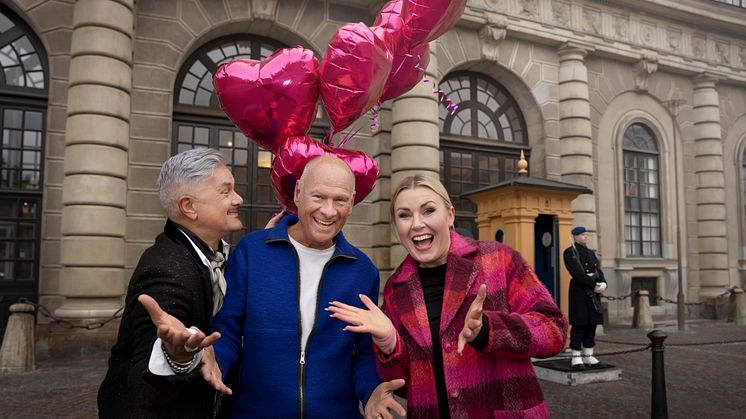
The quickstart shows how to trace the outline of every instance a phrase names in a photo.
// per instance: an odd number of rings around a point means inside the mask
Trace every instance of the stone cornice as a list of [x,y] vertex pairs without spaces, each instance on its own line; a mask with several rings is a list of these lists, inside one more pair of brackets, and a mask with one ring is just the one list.
[[[658,56],[658,69],[691,76],[707,71],[718,75],[724,82],[746,85],[746,9],[737,8],[707,0],[680,0],[680,7],[671,6],[671,16],[665,14],[666,9],[660,4],[679,4],[672,0],[639,0],[621,0],[617,2],[565,0],[516,0],[512,2],[501,0],[471,0],[458,26],[479,29],[490,21],[502,18],[507,21],[507,37],[557,47],[566,42],[577,42],[587,45],[592,45],[591,54],[632,63],[638,62],[643,56]],[[745,36],[741,37],[726,37],[717,25],[700,25],[701,21],[708,22],[729,9],[736,9],[733,14],[744,15],[743,23],[737,27]],[[691,13],[699,4],[705,17],[692,15],[688,22],[681,22],[682,14]],[[643,3],[660,13],[654,15],[640,12],[639,6]]]

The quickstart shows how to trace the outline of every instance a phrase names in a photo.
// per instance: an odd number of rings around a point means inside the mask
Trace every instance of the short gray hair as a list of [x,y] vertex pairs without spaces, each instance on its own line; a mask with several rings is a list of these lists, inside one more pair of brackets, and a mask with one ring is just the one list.
[[157,180],[157,185],[160,202],[169,218],[177,218],[180,214],[178,199],[183,193],[185,188],[192,184],[206,179],[213,175],[215,169],[221,165],[225,165],[225,161],[222,155],[218,150],[207,148],[194,148],[175,155],[164,162]]

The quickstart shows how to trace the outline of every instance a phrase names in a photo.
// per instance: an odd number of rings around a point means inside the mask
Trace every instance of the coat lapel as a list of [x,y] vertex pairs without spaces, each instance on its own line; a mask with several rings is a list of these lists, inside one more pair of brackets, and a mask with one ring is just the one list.
[[[480,264],[474,260],[473,255],[478,249],[474,243],[460,236],[451,231],[451,245],[449,252],[447,263],[443,304],[440,328],[441,336],[444,336],[445,332],[454,320],[460,307],[464,306],[466,311],[471,303],[464,305],[464,301],[469,294],[469,291],[477,278],[481,268]],[[461,315],[466,315],[465,310]]]
[[391,301],[392,306],[396,307],[399,313],[399,317],[403,325],[403,329],[408,331],[421,348],[432,348],[432,338],[429,327],[429,323],[422,285],[417,272],[416,262],[408,255],[398,270],[394,275],[394,287],[398,288],[392,295]]

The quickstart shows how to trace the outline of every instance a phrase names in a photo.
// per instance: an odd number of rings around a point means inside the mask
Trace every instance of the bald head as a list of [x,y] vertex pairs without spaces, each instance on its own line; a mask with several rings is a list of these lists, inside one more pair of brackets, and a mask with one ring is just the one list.
[[344,226],[347,219],[351,212],[354,201],[354,190],[355,178],[349,166],[339,158],[331,156],[322,156],[312,160],[307,164],[301,177],[296,185],[294,196],[294,201],[298,210],[298,222],[289,228],[289,235],[305,246],[317,249],[326,249],[333,245],[335,238]]
[[318,176],[325,176],[332,173],[332,172],[337,173],[344,179],[350,181],[350,190],[354,195],[355,179],[354,175],[348,164],[336,156],[323,155],[310,160],[306,165],[299,180],[299,185],[301,192],[303,192],[306,181],[311,175],[318,180]]

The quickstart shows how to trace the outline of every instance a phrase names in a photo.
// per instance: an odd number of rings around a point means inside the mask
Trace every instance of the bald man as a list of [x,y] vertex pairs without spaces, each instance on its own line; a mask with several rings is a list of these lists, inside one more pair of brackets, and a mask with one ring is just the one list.
[[[210,360],[211,354],[207,352],[203,375],[216,388],[226,393],[233,392],[228,417],[360,418],[360,403],[365,406],[365,418],[391,417],[390,410],[403,416],[405,411],[391,396],[394,390],[404,385],[403,379],[382,383],[377,374],[370,335],[342,331],[346,324],[331,317],[324,309],[330,301],[341,301],[361,307],[359,295],[363,293],[376,303],[379,295],[379,272],[366,255],[346,241],[342,230],[354,204],[354,176],[348,165],[336,157],[324,156],[310,160],[293,192],[298,214],[284,217],[275,228],[251,233],[244,237],[233,251],[225,272],[228,288],[222,309],[213,320],[213,329],[222,336],[212,347],[220,368]],[[240,366],[239,383],[228,390],[221,381],[236,364]],[[158,325],[156,312],[152,318]]]

